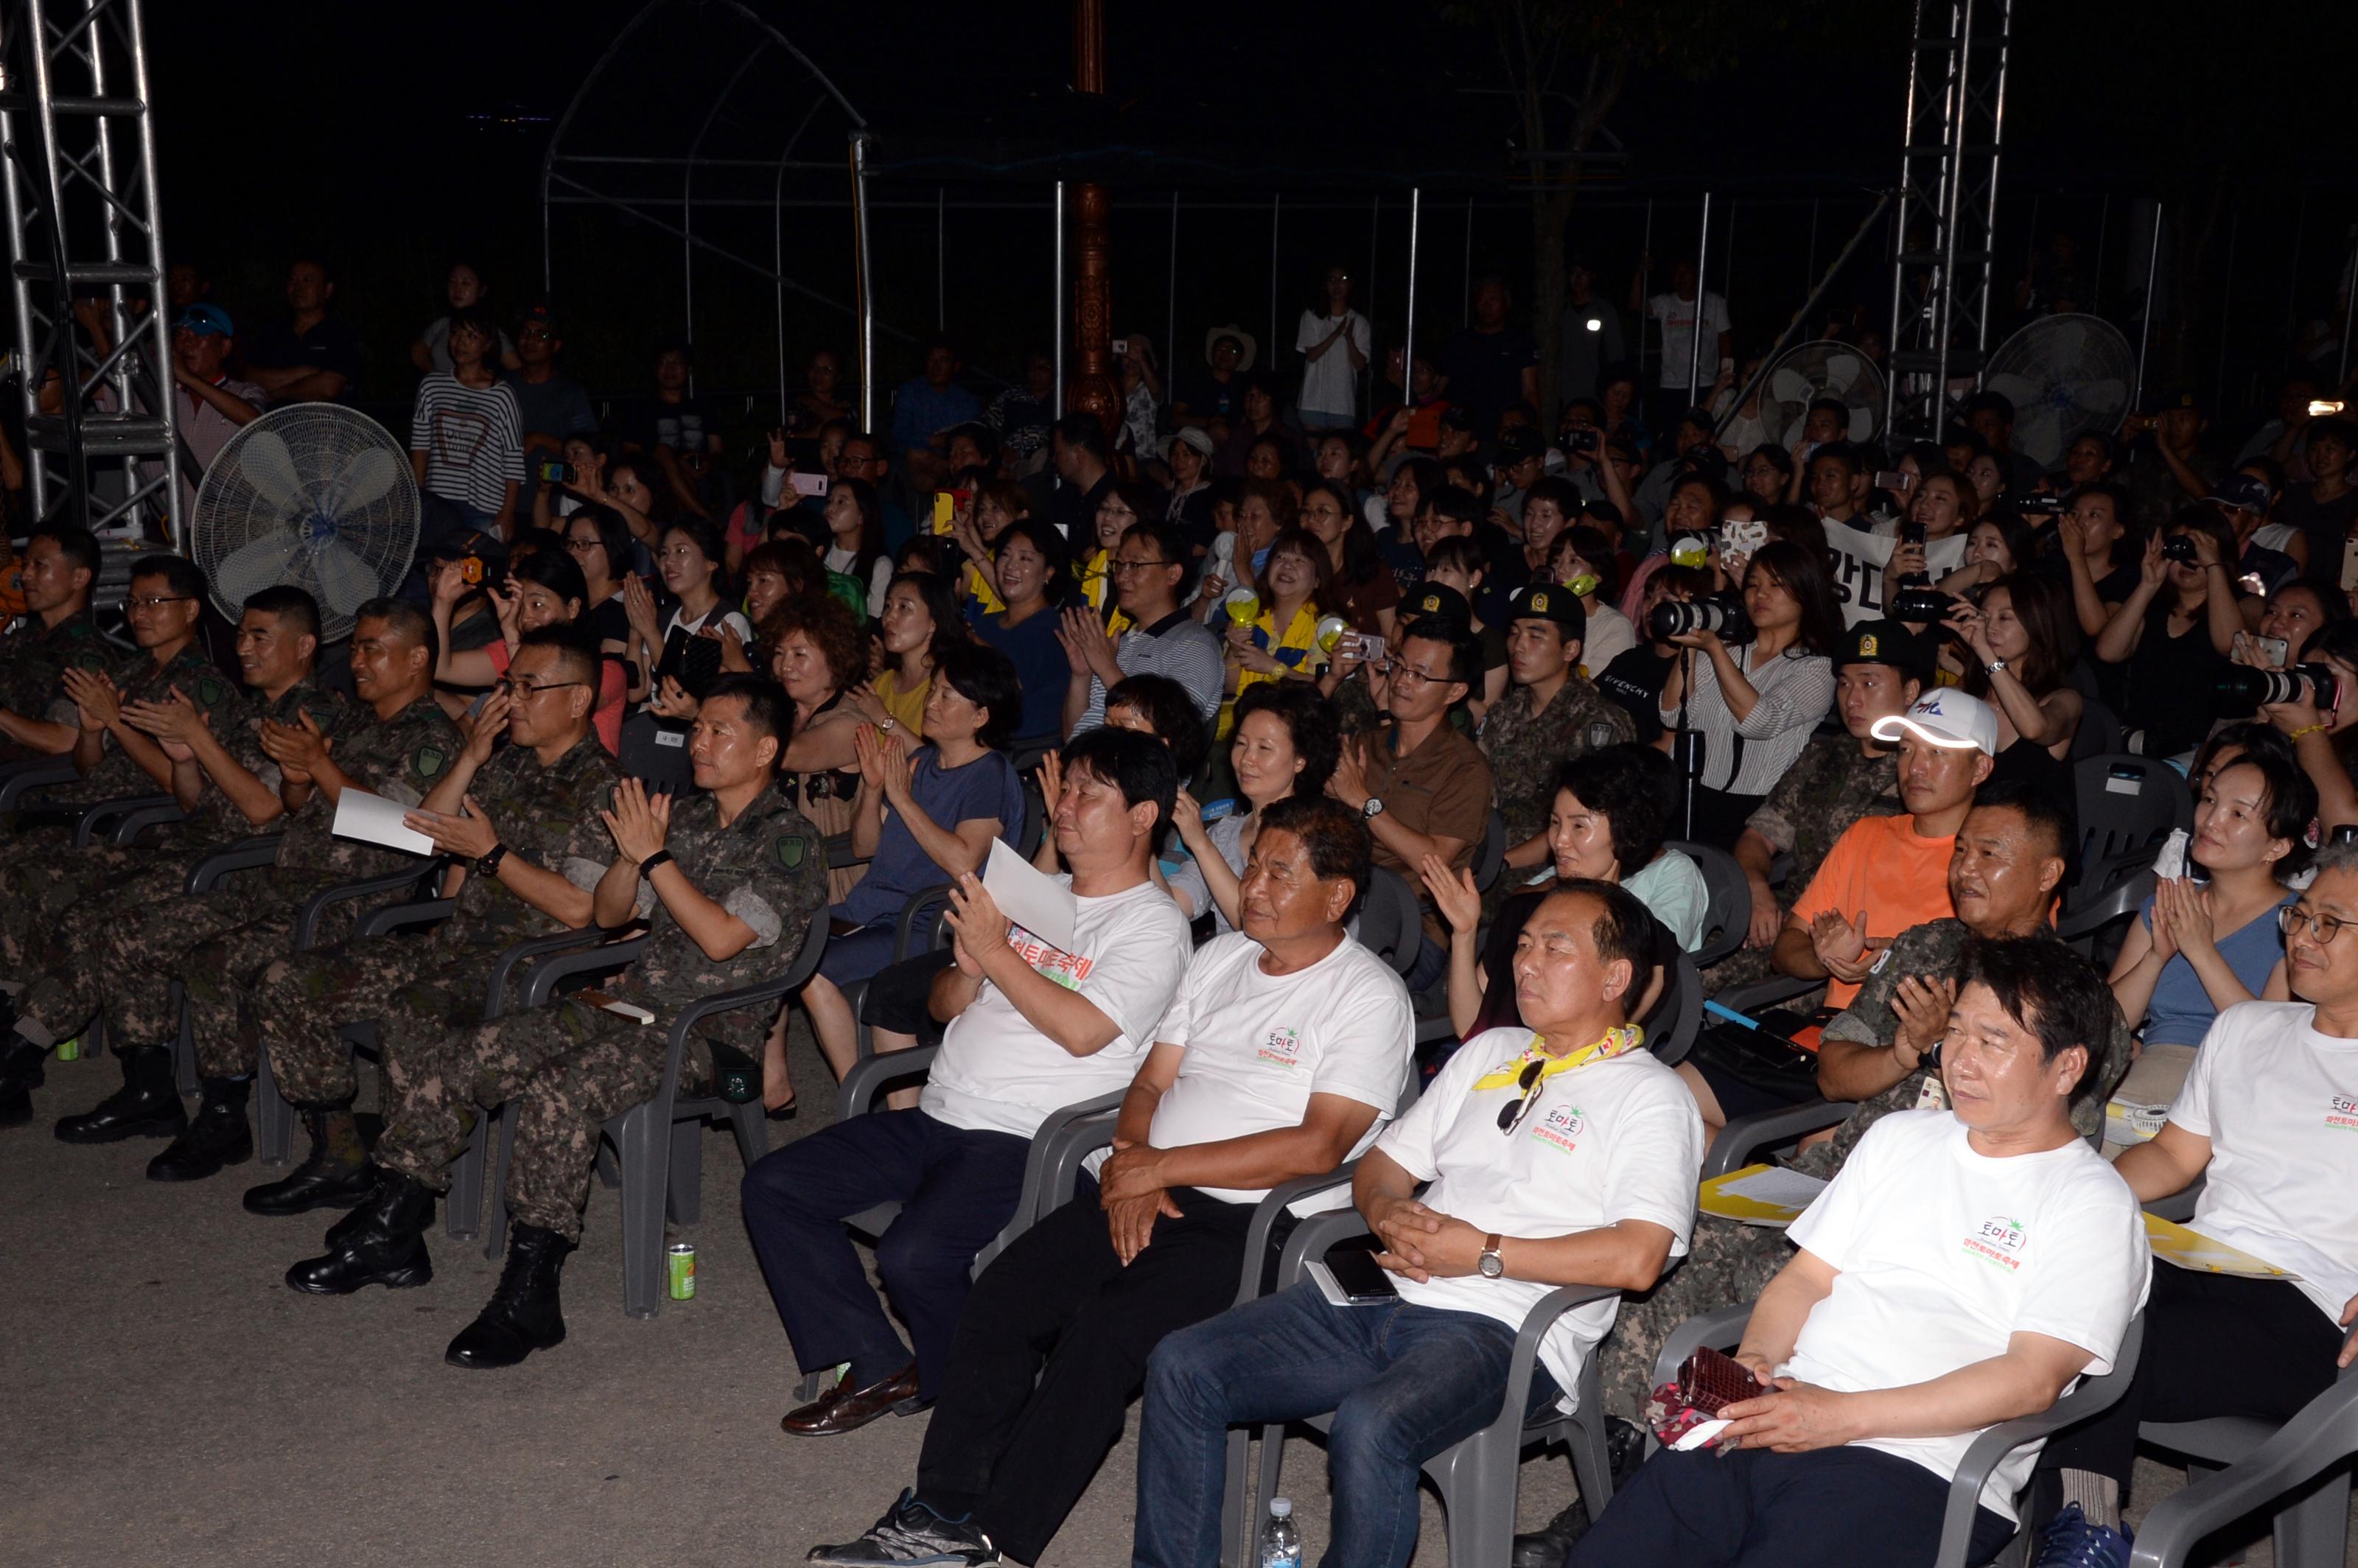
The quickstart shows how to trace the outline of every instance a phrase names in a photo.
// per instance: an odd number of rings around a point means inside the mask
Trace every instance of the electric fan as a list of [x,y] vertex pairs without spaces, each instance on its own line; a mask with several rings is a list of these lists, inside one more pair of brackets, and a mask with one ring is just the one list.
[[2007,339],[1992,356],[1983,381],[1984,389],[2005,395],[2015,408],[2012,446],[2050,470],[2061,465],[2073,439],[2091,430],[2116,434],[2129,410],[2136,368],[2135,354],[2124,335],[2103,319],[2084,314],[2062,314],[2035,319]]
[[1813,341],[1797,345],[1779,357],[1763,380],[1758,406],[1766,441],[1788,449],[1802,431],[1811,402],[1827,397],[1845,405],[1849,424],[1841,439],[1853,442],[1869,441],[1880,428],[1885,399],[1885,379],[1862,351],[1850,344],[1833,341]]
[[409,568],[419,536],[420,503],[408,453],[383,427],[361,413],[334,405],[304,402],[270,411],[235,433],[208,469],[195,502],[193,555],[211,583],[216,608],[234,622],[246,599],[268,587],[293,586],[308,591],[320,606],[322,643],[348,636],[359,606],[398,587]]

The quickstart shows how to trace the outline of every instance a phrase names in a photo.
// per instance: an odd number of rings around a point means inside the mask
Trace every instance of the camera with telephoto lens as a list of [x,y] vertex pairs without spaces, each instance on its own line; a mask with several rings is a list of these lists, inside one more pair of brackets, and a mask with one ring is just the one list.
[[2194,539],[2191,535],[2182,533],[2167,537],[2161,545],[2160,553],[2165,559],[2191,566],[2197,562],[2197,552]]
[[2241,699],[2248,708],[2303,701],[2322,713],[2331,713],[2339,707],[2339,677],[2331,666],[2322,664],[2302,664],[2280,670],[2267,670],[2238,665],[2229,667],[2218,679],[2217,687],[2222,695]]
[[1951,611],[1957,601],[1952,596],[1929,587],[1914,586],[1898,589],[1890,595],[1887,607],[1890,619],[1905,622],[1935,622],[1942,621]]
[[1708,631],[1716,633],[1723,643],[1733,646],[1750,642],[1755,633],[1741,603],[1732,598],[1714,598],[1688,600],[1666,600],[1655,606],[1649,616],[1649,628],[1652,637],[1661,640]]

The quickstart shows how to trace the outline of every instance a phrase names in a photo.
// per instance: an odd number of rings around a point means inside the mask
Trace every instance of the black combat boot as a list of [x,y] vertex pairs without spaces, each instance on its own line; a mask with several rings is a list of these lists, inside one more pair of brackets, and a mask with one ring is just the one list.
[[250,1078],[202,1078],[200,1108],[187,1130],[148,1164],[146,1174],[151,1181],[174,1182],[202,1180],[217,1174],[224,1166],[243,1163],[254,1156],[254,1141],[246,1110],[252,1086]]
[[347,1219],[352,1226],[324,1255],[298,1262],[287,1271],[286,1280],[292,1290],[316,1294],[347,1294],[373,1283],[401,1290],[428,1283],[433,1271],[424,1238],[434,1217],[436,1195],[412,1176],[380,1168],[373,1191]]
[[48,1049],[12,1035],[0,1037],[11,1041],[0,1055],[0,1129],[23,1125],[32,1120],[31,1089],[43,1084]]
[[[305,1160],[282,1180],[250,1188],[243,1195],[243,1206],[252,1213],[267,1217],[290,1216],[322,1207],[350,1208],[364,1201],[374,1185],[374,1169],[370,1165],[349,1105],[339,1107],[303,1107],[303,1118],[311,1145]],[[330,1244],[338,1239],[331,1231]]]
[[189,1119],[174,1078],[170,1047],[158,1045],[130,1048],[120,1052],[125,1085],[87,1113],[63,1118],[55,1124],[54,1134],[60,1141],[80,1145],[114,1142],[135,1136],[176,1137],[188,1129]]
[[450,1365],[474,1369],[492,1369],[517,1365],[534,1351],[556,1346],[567,1336],[559,1300],[558,1277],[565,1256],[574,1248],[555,1231],[525,1224],[514,1226],[506,1262],[494,1293],[475,1321],[451,1341],[444,1357]]

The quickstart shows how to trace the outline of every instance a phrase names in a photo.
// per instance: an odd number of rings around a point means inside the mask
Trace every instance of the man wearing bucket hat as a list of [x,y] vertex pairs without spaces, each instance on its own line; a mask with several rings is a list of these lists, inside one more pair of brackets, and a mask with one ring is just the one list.
[[1216,437],[1242,416],[1244,384],[1241,377],[1252,368],[1257,357],[1257,341],[1239,325],[1233,323],[1210,328],[1205,341],[1205,359],[1209,371],[1194,373],[1181,381],[1170,409],[1176,427],[1218,427]]
[[1585,631],[1585,616],[1577,596],[1568,588],[1542,582],[1519,589],[1509,601],[1506,622],[1510,687],[1485,716],[1478,743],[1491,764],[1497,806],[1505,824],[1509,868],[1536,868],[1548,860],[1547,817],[1558,766],[1592,751],[1634,739],[1634,727],[1628,714],[1577,673]]

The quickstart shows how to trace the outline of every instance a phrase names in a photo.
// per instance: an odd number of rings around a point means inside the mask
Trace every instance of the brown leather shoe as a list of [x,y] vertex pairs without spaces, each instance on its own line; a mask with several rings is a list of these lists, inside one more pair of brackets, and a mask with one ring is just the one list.
[[895,1375],[857,1390],[840,1379],[813,1402],[788,1412],[779,1423],[787,1434],[800,1436],[837,1435],[849,1433],[888,1413],[910,1414],[925,1407],[918,1396],[918,1373],[914,1360]]

